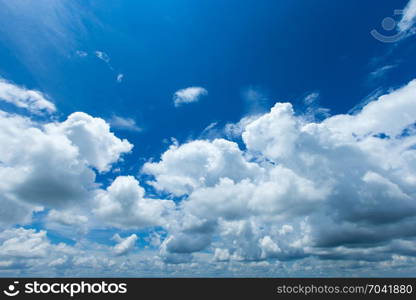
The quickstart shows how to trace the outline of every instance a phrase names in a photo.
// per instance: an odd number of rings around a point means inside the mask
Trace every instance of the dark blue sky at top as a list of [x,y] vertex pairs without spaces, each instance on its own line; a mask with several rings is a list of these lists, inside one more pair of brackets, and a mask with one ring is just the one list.
[[[74,111],[82,111],[108,120],[113,115],[135,119],[142,132],[113,129],[117,136],[126,138],[135,145],[133,155],[127,156],[124,171],[129,174],[129,168],[137,171],[144,159],[158,158],[168,145],[162,140],[174,137],[183,142],[192,137],[196,138],[213,121],[222,126],[228,122],[235,122],[252,111],[242,95],[243,91],[251,87],[260,90],[266,100],[261,102],[262,109],[267,110],[277,101],[290,101],[301,111],[303,97],[311,92],[319,92],[321,105],[331,109],[331,113],[345,113],[378,88],[386,89],[407,83],[413,77],[416,65],[414,37],[393,45],[379,42],[370,35],[371,29],[378,29],[381,33],[392,35],[381,28],[383,18],[393,15],[393,10],[403,8],[408,0],[361,1],[355,0],[274,1],[258,0],[209,0],[85,1],[77,0],[64,17],[61,10],[51,19],[46,8],[41,9],[34,3],[29,17],[0,9],[0,76],[21,85],[44,92],[57,104],[61,120]],[[210,93],[199,102],[174,108],[171,97],[176,90],[191,86],[203,86]],[[371,79],[368,74],[386,65],[398,65],[383,76]],[[112,69],[92,55],[97,49],[109,55]],[[57,28],[54,34],[49,34],[47,26],[55,26],[54,19],[65,19],[66,29]],[[123,82],[117,83],[115,78],[119,72],[124,74]],[[77,49],[90,54],[84,58],[76,55]]]

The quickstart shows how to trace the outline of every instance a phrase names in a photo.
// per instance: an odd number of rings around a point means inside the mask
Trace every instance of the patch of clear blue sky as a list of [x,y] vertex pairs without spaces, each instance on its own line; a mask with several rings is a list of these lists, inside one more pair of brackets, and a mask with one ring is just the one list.
[[[0,9],[0,76],[19,84],[43,91],[54,100],[63,118],[74,111],[83,111],[98,117],[107,118],[116,115],[135,119],[142,132],[132,132],[115,129],[117,136],[126,138],[135,145],[133,154],[125,156],[121,174],[136,174],[144,161],[152,157],[157,160],[168,145],[162,141],[174,136],[181,142],[192,136],[198,136],[206,126],[216,121],[221,127],[227,122],[236,122],[249,112],[241,92],[250,87],[256,87],[268,95],[262,104],[266,110],[277,101],[289,101],[299,108],[303,98],[308,92],[319,91],[321,105],[331,109],[331,113],[345,113],[378,88],[388,88],[403,84],[413,78],[416,65],[414,36],[394,45],[379,42],[369,34],[373,28],[382,32],[381,21],[406,5],[407,0],[364,1],[354,0],[275,1],[271,0],[172,0],[121,1],[117,0],[95,1],[75,0],[57,7],[54,15],[48,15],[48,0],[31,2],[31,17],[27,18],[7,9]],[[171,100],[174,91],[190,86],[202,86],[210,92],[201,101],[175,108]],[[369,81],[369,74],[386,65],[398,65],[381,77]],[[96,49],[109,54],[111,68],[92,54]],[[99,175],[100,180],[105,186],[116,174]],[[78,50],[88,52],[88,57],[79,57],[74,53]],[[118,83],[115,78],[119,72],[124,74],[123,82]],[[53,26],[55,34],[47,34]]]

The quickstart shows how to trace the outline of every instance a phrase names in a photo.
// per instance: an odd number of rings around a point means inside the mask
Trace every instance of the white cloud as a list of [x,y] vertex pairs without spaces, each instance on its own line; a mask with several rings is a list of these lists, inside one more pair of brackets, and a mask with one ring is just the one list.
[[268,105],[268,98],[266,92],[261,89],[262,88],[251,86],[250,86],[242,90],[241,95],[244,103],[245,109],[249,115],[251,115],[265,112]]
[[12,104],[18,107],[26,109],[30,112],[40,114],[38,113],[46,112],[51,113],[56,111],[55,105],[44,96],[41,92],[34,90],[30,90],[20,87],[0,78],[0,101],[4,101]]
[[88,56],[88,53],[84,51],[80,50],[78,50],[76,51],[76,55],[77,55],[82,58]]
[[211,130],[218,125],[218,122],[213,122],[209,124],[203,131],[204,132],[210,131]]
[[228,249],[226,249],[216,248],[214,254],[214,259],[218,261],[228,261],[230,258],[230,254]]
[[89,165],[94,167],[101,172],[108,171],[112,163],[116,163],[121,154],[131,151],[133,147],[127,140],[119,140],[110,130],[110,126],[103,119],[91,117],[90,115],[81,112],[77,112],[70,115],[67,120],[61,123],[46,124],[47,131],[53,134],[62,134],[70,140],[72,144],[76,146],[81,156],[86,160]]
[[110,125],[115,128],[133,131],[141,131],[141,128],[137,126],[136,121],[133,119],[129,118],[125,118],[115,115],[113,115],[111,119],[109,121]]
[[313,92],[309,94],[303,99],[305,100],[303,100],[306,105],[310,105],[315,104],[318,99],[319,99],[320,95],[318,92]]
[[[269,112],[239,121],[232,137],[241,134],[243,146],[225,139],[195,140],[181,145],[175,143],[161,155],[160,161],[145,163],[141,175],[151,175],[149,182],[160,194],[150,196],[133,176],[119,176],[105,189],[95,182],[95,172],[105,172],[133,147],[128,141],[116,138],[105,121],[79,112],[70,115],[65,121],[42,124],[21,116],[0,112],[0,202],[0,225],[4,227],[29,223],[32,211],[50,209],[44,220],[46,227],[72,237],[68,229],[113,227],[125,230],[160,227],[156,238],[148,238],[148,250],[133,251],[138,236],[132,234],[124,239],[117,235],[115,247],[95,244],[81,237],[74,246],[52,244],[47,238],[46,232],[17,228],[3,230],[0,234],[0,270],[25,269],[35,272],[47,267],[48,271],[76,270],[77,274],[125,274],[146,268],[159,274],[251,274],[303,274],[347,270],[352,274],[357,263],[367,270],[393,270],[398,266],[408,265],[408,270],[413,270],[416,240],[416,134],[416,80],[366,104],[353,115],[343,114],[328,117],[322,121],[310,120],[303,114],[296,114],[290,103],[276,103]],[[320,259],[332,259],[331,267]],[[212,259],[222,262],[213,265]]]
[[124,239],[120,237],[121,236],[117,234],[113,236],[113,240],[115,240],[118,244],[114,246],[113,250],[116,255],[124,255],[132,251],[138,238],[136,234],[133,234],[125,238]]
[[316,122],[323,119],[328,118],[330,115],[330,109],[322,107],[321,107],[319,102],[320,94],[319,92],[312,92],[307,95],[303,100],[303,102],[305,106],[305,110],[303,115],[303,119],[308,122]]
[[290,155],[293,151],[294,143],[300,133],[297,127],[297,120],[293,116],[293,111],[292,106],[288,103],[279,103],[273,107],[270,113],[264,115],[246,126],[245,130],[242,135],[244,142],[250,150],[259,152],[270,158],[277,158]]
[[0,192],[3,204],[8,204],[0,210],[0,224],[24,224],[30,221],[31,212],[47,208],[62,208],[91,198],[91,194],[97,187],[95,180],[95,173],[91,168],[95,168],[102,172],[109,170],[112,163],[117,162],[123,153],[130,151],[132,145],[125,140],[120,140],[109,131],[109,127],[104,120],[92,117],[83,113],[75,113],[71,115],[63,122],[57,122],[42,124],[33,121],[28,118],[10,114],[0,111],[0,142],[2,146],[0,150]]
[[227,123],[224,128],[224,132],[227,138],[232,139],[234,139],[240,137],[248,124],[260,117],[262,115],[258,114],[260,115],[252,115],[243,117],[243,118],[236,123]]
[[144,198],[144,189],[140,186],[138,181],[133,176],[118,176],[107,189],[98,191],[95,199],[96,205],[94,209],[94,214],[105,224],[120,228],[138,228],[164,225],[166,215],[175,205],[173,201]]
[[88,217],[80,212],[76,210],[72,210],[68,211],[64,210],[57,210],[53,209],[49,211],[45,221],[45,227],[56,231],[68,237],[77,236],[75,235],[84,234],[88,232]]
[[173,99],[175,107],[178,107],[184,104],[192,103],[194,102],[198,102],[201,96],[204,96],[208,94],[207,90],[201,87],[190,87],[176,91],[173,97]]
[[[49,276],[73,276],[77,274],[90,275],[95,274],[95,275],[113,272],[123,272],[122,263],[126,264],[125,260],[121,257],[109,258],[109,253],[115,249],[108,246],[103,246],[88,242],[82,241],[73,246],[69,246],[63,243],[55,244],[51,243],[47,236],[47,232],[43,230],[37,231],[32,229],[14,228],[0,232],[0,273],[3,275],[7,274],[15,276],[23,276],[27,274]],[[134,259],[139,264],[135,266],[127,266],[127,268],[138,267],[144,267],[143,259]],[[132,236],[127,239],[131,240]]]
[[156,180],[149,183],[159,190],[165,190],[173,194],[178,195],[188,194],[199,187],[208,186],[212,186],[218,183],[221,177],[226,177],[239,181],[245,178],[251,178],[261,176],[262,171],[260,167],[253,163],[248,162],[244,159],[243,154],[238,148],[238,144],[222,139],[217,139],[211,142],[203,140],[197,140],[183,145],[179,147],[173,145],[163,154],[159,163],[146,163],[143,168],[143,171],[154,176]]
[[64,225],[77,226],[75,225],[86,223],[89,219],[85,216],[79,216],[69,212],[52,210],[48,213],[48,219],[49,221],[58,222]]
[[110,62],[110,58],[105,52],[101,51],[95,51],[94,53],[97,57],[98,58],[108,64]]
[[408,30],[414,25],[416,17],[416,0],[410,0],[406,6],[403,12],[403,16],[398,26],[399,26],[400,31],[404,32]]
[[387,66],[383,66],[370,73],[370,78],[373,79],[379,78],[386,74],[386,73],[392,69],[393,69],[398,66],[396,65],[385,65]]
[[284,235],[290,233],[294,231],[293,226],[285,224],[284,224],[280,230],[278,231],[280,235]]
[[332,135],[341,135],[348,140],[353,140],[353,134],[363,137],[369,134],[375,134],[384,133],[388,135],[395,136],[401,133],[404,129],[415,121],[416,109],[414,92],[416,89],[416,80],[413,80],[405,86],[390,93],[379,97],[377,101],[371,102],[364,106],[360,113],[353,116],[349,115],[337,115],[327,119],[317,127],[326,128],[332,132]]
[[[185,197],[179,205],[180,213],[170,224],[168,237],[161,245],[161,257],[167,261],[182,263],[195,258],[195,253],[215,249],[214,258],[221,261],[245,261],[278,259],[282,261],[315,256],[325,258],[333,257],[342,260],[385,261],[405,250],[392,250],[394,244],[416,236],[416,206],[414,202],[416,177],[416,139],[414,125],[416,118],[416,80],[367,104],[354,115],[336,115],[319,122],[309,120],[302,115],[296,115],[290,103],[278,103],[266,114],[241,122],[242,137],[247,149],[243,151],[234,143],[221,139],[210,141],[197,140],[181,145],[172,145],[161,157],[160,162],[145,163],[143,171],[154,176],[150,184],[162,191]],[[369,248],[382,242],[389,246],[378,249],[376,255],[369,255]]]
[[0,250],[0,256],[7,257],[21,257],[28,258],[45,257],[48,253],[48,251],[51,245],[49,243],[46,236],[46,231],[42,231],[36,232],[35,230],[31,229],[16,228],[7,230],[0,233],[0,239],[1,243]]

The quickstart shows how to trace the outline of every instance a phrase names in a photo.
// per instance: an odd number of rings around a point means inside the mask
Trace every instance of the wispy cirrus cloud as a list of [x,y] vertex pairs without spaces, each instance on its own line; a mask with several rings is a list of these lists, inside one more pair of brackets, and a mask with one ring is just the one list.
[[386,65],[381,67],[380,67],[374,71],[370,73],[369,77],[371,78],[369,79],[376,79],[382,77],[388,72],[393,69],[397,67],[397,65]]
[[55,112],[56,110],[55,104],[48,100],[46,96],[42,93],[36,90],[31,90],[14,84],[10,82],[0,78],[0,101],[8,102],[18,107],[23,108],[33,113],[39,114],[44,112],[51,113]]
[[122,82],[124,78],[124,74],[123,73],[119,73],[116,78],[117,82],[120,83]]
[[143,130],[138,126],[137,126],[136,122],[134,119],[130,118],[126,118],[115,115],[113,115],[109,121],[109,123],[112,127],[124,130],[137,131],[137,132]]
[[99,50],[95,51],[94,53],[97,57],[98,58],[108,64],[110,62],[110,58],[107,53],[106,53],[102,51],[97,51]]
[[400,31],[404,32],[407,31],[412,28],[415,23],[416,19],[416,0],[410,0],[406,6],[403,11],[403,15],[398,25]]
[[76,52],[75,52],[77,56],[81,57],[81,58],[89,56],[87,55],[89,54],[85,51],[81,50],[76,50]]
[[248,86],[242,90],[241,95],[247,113],[250,114],[264,113],[266,111],[266,107],[268,107],[269,101],[266,91],[265,92],[262,88],[255,86]]

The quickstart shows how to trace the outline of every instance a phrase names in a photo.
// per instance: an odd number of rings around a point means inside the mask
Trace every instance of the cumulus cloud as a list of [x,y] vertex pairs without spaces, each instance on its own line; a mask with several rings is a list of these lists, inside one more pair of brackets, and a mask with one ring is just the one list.
[[41,231],[37,232],[32,229],[15,228],[17,229],[12,229],[6,230],[0,233],[0,241],[2,242],[0,248],[0,256],[6,257],[10,257],[17,258],[15,257],[32,258],[45,257],[48,253],[49,247],[51,246],[46,236],[46,231]]
[[416,88],[416,80],[413,80],[405,86],[390,93],[379,97],[377,101],[373,101],[364,106],[362,110],[357,115],[337,115],[327,119],[321,125],[312,125],[308,128],[327,128],[335,136],[342,136],[348,140],[354,140],[353,134],[362,137],[369,134],[375,134],[384,133],[393,137],[400,134],[405,129],[415,121],[416,108],[414,104],[415,97],[413,92]]
[[197,188],[207,186],[212,186],[219,182],[221,177],[226,177],[239,181],[245,178],[261,176],[262,169],[258,165],[249,162],[244,159],[243,154],[236,143],[221,139],[217,139],[212,142],[202,140],[198,140],[179,146],[173,145],[163,154],[159,163],[146,163],[143,168],[143,171],[154,176],[156,180],[149,183],[159,190],[165,190],[177,196],[188,194]]
[[118,176],[107,189],[98,191],[95,199],[96,205],[93,212],[101,219],[103,223],[120,228],[138,228],[164,225],[167,212],[175,206],[173,201],[167,200],[149,199],[144,197],[145,191],[134,177],[130,176]]
[[119,234],[117,234],[113,236],[113,241],[114,239],[117,243],[118,244],[114,246],[113,250],[115,255],[124,255],[128,253],[133,250],[136,242],[138,238],[136,234],[133,234],[125,238],[121,238]]
[[208,92],[205,88],[199,87],[187,87],[189,88],[182,89],[175,92],[173,98],[174,103],[175,107],[178,107],[184,104],[192,103],[194,102],[198,102],[199,100],[202,96],[207,96]]
[[[118,256],[114,256],[114,259],[110,258],[108,254],[115,250],[109,246],[102,246],[92,243],[86,242],[82,242],[72,246],[61,243],[56,244],[51,242],[48,238],[48,233],[44,230],[27,229],[19,227],[19,228],[8,229],[0,232],[0,274],[5,275],[22,276],[29,274],[43,276],[74,276],[75,274],[87,276],[88,275],[111,274],[123,272],[130,268],[138,269],[147,267],[148,268],[152,265],[144,259],[136,260],[137,265],[126,265],[125,260]],[[120,267],[124,261],[126,267]]]
[[47,97],[40,92],[35,90],[29,90],[23,87],[18,86],[12,83],[0,78],[0,101],[4,101],[12,104],[20,108],[23,108],[27,110],[32,113],[38,114],[44,112],[51,113],[56,111],[56,107],[52,102],[47,99]]
[[87,222],[87,220],[88,220],[86,216],[80,216],[72,214],[68,212],[62,211],[51,210],[48,215],[48,216],[49,221],[57,222],[66,225],[74,226],[78,224],[82,224]]
[[53,209],[49,211],[45,221],[45,226],[49,229],[51,229],[61,233],[68,237],[71,237],[78,234],[84,234],[88,232],[88,217],[81,212],[74,210],[57,210]]
[[253,151],[257,151],[269,158],[276,158],[290,155],[293,151],[294,141],[298,138],[299,132],[296,127],[296,120],[293,116],[293,110],[291,104],[287,103],[282,103],[274,106],[270,113],[264,115],[246,126],[245,130],[242,135],[244,141],[248,148]]
[[125,140],[120,140],[112,134],[104,120],[81,113],[71,114],[65,121],[42,124],[35,122],[28,118],[0,111],[0,139],[2,146],[0,150],[0,187],[2,202],[9,205],[0,209],[1,219],[0,224],[24,224],[30,221],[31,212],[47,208],[60,208],[89,199],[96,188],[94,168],[100,172],[109,171],[111,164],[119,160],[122,154],[131,150],[132,145]]
[[110,126],[102,119],[93,117],[87,114],[81,112],[77,112],[70,115],[67,120],[61,123],[46,124],[47,130],[53,134],[61,134],[67,137],[78,149],[79,153],[86,161],[91,166],[102,172],[108,171],[112,163],[116,162],[122,153],[128,152],[134,147],[126,140],[119,140],[110,130]]
[[[392,260],[394,255],[402,255],[405,250],[398,250],[396,246],[415,236],[416,210],[414,185],[416,181],[415,164],[416,81],[411,82],[369,103],[353,115],[335,115],[320,121],[311,120],[295,113],[290,103],[277,103],[268,113],[247,119],[240,124],[245,150],[240,150],[237,144],[223,139],[217,139],[212,141],[198,140],[181,145],[172,145],[161,157],[160,162],[150,162],[144,165],[142,171],[155,177],[149,183],[161,191],[184,197],[179,206],[180,216],[170,223],[168,238],[161,245],[161,256],[167,261],[181,263],[194,258],[190,255],[209,249],[217,261],[254,261],[276,259],[283,261],[311,257],[319,257],[325,259],[376,261]],[[377,255],[372,255],[370,250],[381,243],[387,246],[376,249]],[[408,242],[406,253],[414,253]]]
[[[239,143],[222,138],[189,141],[181,145],[175,141],[158,159],[146,162],[140,172],[148,185],[142,185],[134,176],[118,176],[107,187],[96,184],[96,172],[105,173],[133,147],[128,141],[117,138],[104,120],[77,112],[61,122],[40,123],[26,117],[0,111],[0,202],[0,225],[5,228],[18,224],[29,224],[32,212],[48,209],[44,221],[47,228],[72,237],[67,229],[112,228],[127,230],[149,228],[160,231],[155,239],[149,236],[147,250],[133,251],[138,237],[130,232],[125,238],[115,234],[116,245],[99,245],[80,238],[74,246],[50,243],[45,231],[17,228],[0,230],[0,269],[26,268],[32,270],[43,264],[55,272],[66,268],[75,269],[80,273],[113,271],[120,275],[143,268],[161,273],[178,274],[215,274],[284,274],[288,275],[313,271],[349,269],[352,275],[358,264],[364,269],[381,270],[414,265],[416,252],[416,100],[416,79],[367,103],[354,113],[328,116],[322,120],[307,118],[304,113],[296,113],[290,103],[277,103],[266,113],[244,118],[239,122],[228,126],[233,138],[239,139]],[[324,260],[332,260],[331,267]]]

